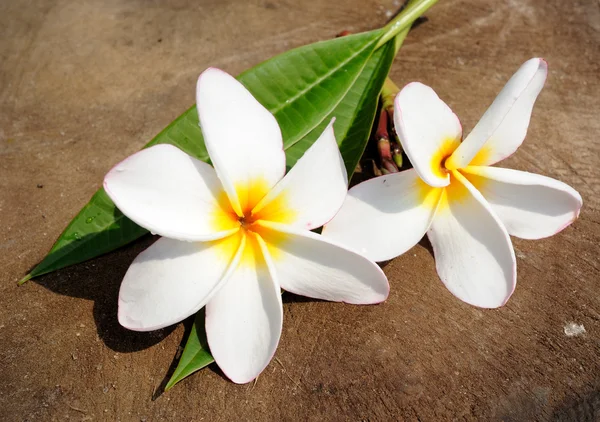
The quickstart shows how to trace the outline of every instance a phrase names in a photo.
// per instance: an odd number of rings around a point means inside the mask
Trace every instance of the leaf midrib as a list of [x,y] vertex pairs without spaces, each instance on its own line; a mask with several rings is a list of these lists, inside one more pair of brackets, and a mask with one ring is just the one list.
[[[328,72],[323,76],[317,79],[316,82],[304,89],[294,96],[293,96],[291,100],[285,102],[280,106],[270,113],[275,114],[287,107],[293,104],[296,100],[309,91],[336,72],[340,70],[344,66],[351,61],[360,54],[362,53],[379,39],[378,37],[372,40],[362,48],[358,50],[352,55],[342,62],[339,65]],[[356,78],[351,85],[352,87]],[[360,71],[356,76],[360,75]],[[340,103],[341,99],[336,105]],[[323,122],[321,120],[319,123]]]
[[[319,126],[337,107],[343,100],[347,94],[351,89],[354,85],[356,81],[362,73],[368,61],[368,58],[364,63],[348,88],[338,101],[333,104],[326,113],[323,118],[310,129],[305,130],[303,134],[293,141],[284,146],[284,151],[285,151],[299,142],[308,134],[313,130]],[[362,49],[354,55],[354,57],[363,52],[367,47],[376,42],[380,38],[376,38],[370,42]],[[347,62],[343,63],[346,64]]]

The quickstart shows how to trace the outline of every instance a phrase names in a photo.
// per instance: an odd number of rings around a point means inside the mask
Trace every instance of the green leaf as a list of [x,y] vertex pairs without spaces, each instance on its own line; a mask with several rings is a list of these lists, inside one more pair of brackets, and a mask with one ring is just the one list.
[[67,227],[57,241],[45,259],[27,276],[18,283],[21,284],[33,277],[95,257],[116,249],[113,245],[124,245],[144,235],[147,231],[131,221],[120,212],[115,206],[104,190],[101,189],[95,193],[90,201]]
[[339,104],[321,124],[315,128],[306,136],[286,151],[287,166],[291,168],[310,146],[315,142],[327,125],[331,118],[335,117],[336,121],[334,125],[335,132],[349,177],[351,176],[357,164],[365,149],[377,109],[377,105],[381,88],[390,68],[395,54],[393,43],[389,43],[375,52],[353,85]]
[[[409,28],[413,21],[438,0],[415,0],[399,15],[382,29],[312,44],[289,51],[264,62],[242,74],[239,79],[278,119],[284,138],[284,146],[287,150],[324,123],[324,119],[333,112],[354,84],[375,50]],[[147,231],[138,227],[117,211],[101,188],[67,227],[44,260],[18,283],[21,284],[33,277],[93,258],[118,248],[143,235]],[[202,138],[195,107],[192,107],[180,116],[151,141],[146,147],[161,143],[173,144],[192,156],[204,161],[210,160]],[[363,97],[359,104],[364,113],[356,112],[363,120],[351,119],[352,111],[340,109],[340,113],[347,113],[348,122],[358,122],[338,131],[345,132],[340,138],[343,149],[342,154],[350,172],[364,146],[359,144],[367,122],[372,121],[373,105],[369,100],[379,82],[365,79],[367,95],[355,89],[351,96],[358,95]],[[295,157],[288,160],[293,163],[311,143],[305,142],[294,150]],[[88,223],[92,216],[96,223]]]
[[346,37],[320,42],[285,53],[272,60],[277,60],[275,65],[271,60],[263,63],[241,74],[238,78],[253,94],[276,118],[281,128],[284,142],[284,149],[291,147],[321,123],[335,108],[352,86],[373,53],[375,45],[380,35],[380,31],[373,31],[352,36],[350,44],[344,41]]
[[[322,122],[336,107],[353,85],[367,63],[381,34],[379,30],[316,43],[288,51],[245,72],[238,78],[253,94],[278,119],[284,138],[284,148],[290,148]],[[117,210],[104,191],[100,189],[67,227],[44,260],[21,282],[40,275],[93,258],[116,249],[148,232],[138,227]],[[204,161],[209,160],[198,121],[195,105],[180,116],[151,141],[146,147],[162,143],[173,144],[192,156]],[[310,144],[304,143],[297,151],[305,150]]]
[[197,313],[185,347],[178,364],[173,374],[165,387],[166,392],[177,383],[193,373],[207,366],[214,361],[209,349],[204,328],[205,316],[204,309]]

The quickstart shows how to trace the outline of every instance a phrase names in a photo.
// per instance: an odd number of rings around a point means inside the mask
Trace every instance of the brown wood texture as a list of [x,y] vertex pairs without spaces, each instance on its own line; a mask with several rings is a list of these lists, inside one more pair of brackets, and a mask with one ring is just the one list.
[[[254,384],[238,386],[225,379],[214,364],[152,401],[152,395],[167,375],[184,335],[185,323],[159,332],[140,334],[121,329],[116,320],[116,302],[119,283],[133,257],[152,241],[148,238],[116,253],[37,279],[18,289],[16,282],[47,253],[57,236],[98,187],[112,165],[135,151],[194,102],[195,79],[208,65],[236,74],[291,47],[329,38],[344,29],[354,32],[380,27],[399,7],[398,0],[305,1],[67,0],[0,1],[0,421],[238,421],[242,420],[285,421],[488,420],[509,421],[600,420],[600,118],[600,3],[595,0],[441,0],[427,15],[430,21],[411,32],[390,73],[399,86],[416,79],[432,86],[459,116],[468,132],[513,72],[529,57],[543,56],[550,66],[548,81],[536,105],[525,145],[501,165],[555,177],[577,188],[585,200],[579,221],[558,235],[540,241],[513,240],[518,262],[518,288],[504,308],[484,311],[457,301],[436,277],[433,259],[424,242],[385,266],[392,288],[388,302],[377,306],[358,306],[312,301],[286,294],[283,336],[275,358]],[[568,337],[563,328],[570,323],[583,324],[586,333]]]

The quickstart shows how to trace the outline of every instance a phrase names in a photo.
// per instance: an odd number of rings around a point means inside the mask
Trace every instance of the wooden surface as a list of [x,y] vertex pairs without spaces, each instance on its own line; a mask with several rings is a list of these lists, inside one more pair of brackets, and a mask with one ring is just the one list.
[[[468,133],[508,78],[528,57],[541,56],[549,60],[549,78],[534,110],[528,137],[517,153],[501,165],[553,176],[573,186],[583,195],[584,205],[579,221],[558,235],[537,242],[513,239],[518,261],[518,286],[511,300],[501,310],[483,311],[460,302],[445,289],[435,274],[433,258],[421,244],[384,266],[392,287],[388,302],[378,306],[354,306],[306,300],[285,294],[283,335],[274,359],[255,384],[238,386],[225,379],[216,366],[209,367],[152,401],[153,393],[164,380],[184,335],[185,323],[155,333],[133,333],[119,327],[115,317],[118,285],[132,258],[152,242],[150,237],[119,252],[38,279],[18,289],[15,282],[43,257],[67,223],[88,200],[112,165],[135,151],[194,102],[195,78],[209,65],[236,74],[286,49],[331,37],[345,29],[354,32],[380,27],[398,8],[398,1],[250,1],[42,0],[20,1],[2,0],[0,10],[0,421],[89,421],[369,420],[416,420],[591,421],[600,420],[600,140],[600,6],[598,1],[518,0],[442,0],[427,14],[429,21],[411,32],[390,73],[398,85],[417,80],[431,85],[459,116]],[[584,335],[567,336],[564,329],[570,322],[585,326]]]

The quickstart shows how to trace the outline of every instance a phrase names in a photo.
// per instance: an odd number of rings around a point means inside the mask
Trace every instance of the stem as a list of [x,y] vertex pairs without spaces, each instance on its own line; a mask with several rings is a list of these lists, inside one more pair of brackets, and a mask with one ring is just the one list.
[[392,157],[391,146],[388,131],[388,113],[382,108],[379,115],[378,124],[376,132],[377,147],[381,163],[382,171],[386,174],[399,172]]
[[22,286],[24,284],[33,277],[31,273],[29,273],[22,279],[17,283],[18,286]]
[[394,19],[383,28],[384,33],[377,44],[376,49],[380,47],[389,41],[401,32],[409,28],[411,24],[439,0],[421,0],[419,1],[408,5],[408,7]]
[[387,115],[391,123],[390,138],[390,144],[393,161],[398,168],[401,168],[403,164],[402,148],[393,124],[394,104],[394,100],[400,90],[398,86],[388,77],[385,81],[381,93],[382,109],[381,113]]
[[[382,105],[383,109],[385,109],[388,113],[393,112],[394,101],[396,96],[400,90],[398,86],[388,77],[387,77],[383,85],[381,93]],[[392,114],[388,117],[392,118]]]
[[[398,52],[408,34],[410,30],[410,27],[407,27],[406,29],[402,31],[395,37],[394,42],[394,51],[395,56]],[[401,15],[407,7],[411,6],[417,3],[418,0],[408,0],[402,7],[398,15]]]

